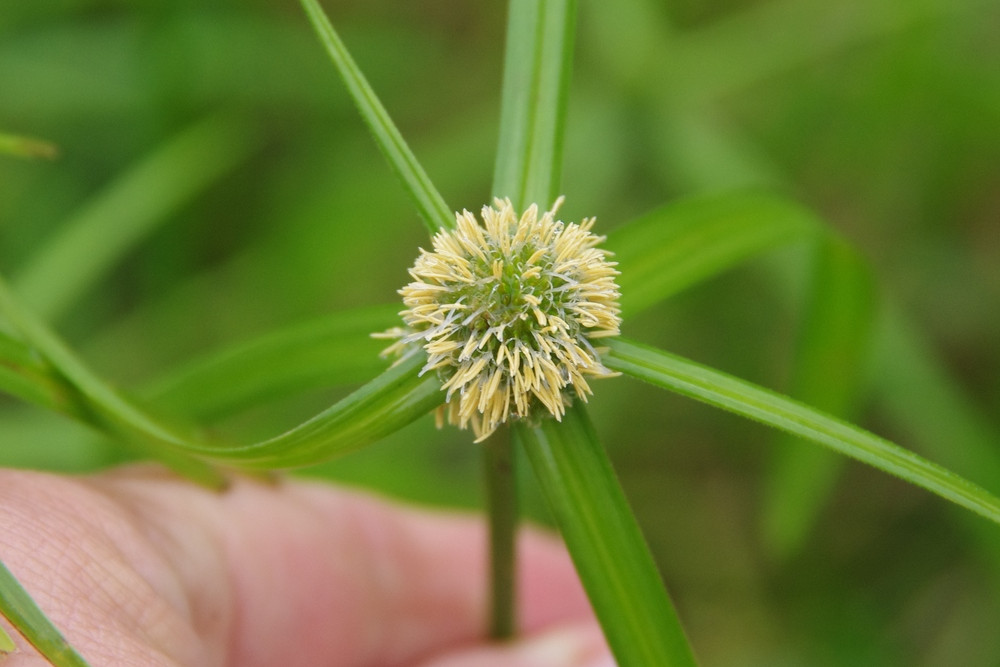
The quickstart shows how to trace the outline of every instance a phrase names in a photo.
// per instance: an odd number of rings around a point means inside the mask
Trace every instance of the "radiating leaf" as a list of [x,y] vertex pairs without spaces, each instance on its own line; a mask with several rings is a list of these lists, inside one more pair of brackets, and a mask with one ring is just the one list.
[[409,195],[430,232],[434,233],[440,228],[450,228],[455,225],[454,214],[435,187],[395,126],[388,113],[355,63],[338,35],[316,0],[301,0],[309,19],[332,60],[377,144]]
[[16,645],[13,640],[3,627],[0,627],[0,656],[10,653],[16,650]]
[[117,435],[141,449],[150,456],[161,460],[181,474],[210,486],[220,487],[226,484],[223,476],[208,465],[180,451],[187,444],[185,438],[166,425],[139,409],[88,368],[44,323],[21,306],[4,281],[0,277],[0,313],[17,328],[25,341],[44,358],[78,396],[78,414],[85,416],[92,426]]
[[616,659],[620,667],[695,665],[692,652],[650,553],[611,466],[581,403],[577,403],[568,410],[561,423],[546,418],[534,429],[520,422],[515,429],[517,439],[527,453]]
[[84,205],[78,213],[63,224],[14,279],[17,294],[48,322],[57,319],[141,240],[166,221],[183,205],[246,158],[256,144],[252,127],[240,118],[229,116],[213,116],[186,129],[132,167]]
[[689,397],[758,421],[802,438],[818,443],[917,485],[1000,524],[1000,500],[967,480],[893,443],[803,404],[747,382],[674,355],[622,339],[608,341],[609,353],[604,360],[608,367]]
[[[0,561],[0,614],[6,617],[31,644],[56,667],[89,667],[87,662],[69,645],[59,631],[50,621],[4,564]],[[0,642],[0,653],[4,649]]]
[[633,315],[682,289],[727,269],[759,252],[793,241],[817,237],[823,230],[809,211],[785,198],[756,192],[697,197],[669,204],[627,224],[609,234],[605,246],[616,254],[614,259],[619,262],[622,310],[625,317]]
[[242,467],[263,468],[288,468],[317,463],[355,450],[392,433],[432,410],[443,402],[445,397],[435,373],[420,375],[419,371],[427,360],[423,353],[412,355],[314,418],[283,434],[263,442],[241,447],[223,447],[199,450],[215,459],[232,461]]
[[499,197],[509,197],[517,210],[536,202],[544,211],[553,201],[558,193],[565,119],[575,28],[576,0],[511,0],[509,10],[502,96],[500,131],[492,192]]
[[886,307],[879,322],[875,338],[872,379],[874,398],[892,425],[911,438],[922,451],[990,489],[1000,489],[1000,433],[987,415],[977,410],[975,402],[949,373],[929,342],[907,318],[895,308]]

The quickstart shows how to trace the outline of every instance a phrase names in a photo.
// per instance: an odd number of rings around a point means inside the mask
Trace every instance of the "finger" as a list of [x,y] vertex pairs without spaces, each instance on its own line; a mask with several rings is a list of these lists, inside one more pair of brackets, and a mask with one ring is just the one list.
[[611,657],[599,629],[593,622],[568,626],[561,626],[531,635],[515,641],[495,646],[482,646],[454,652],[448,655],[422,663],[420,667],[614,667],[615,663]]
[[[72,645],[95,667],[106,665],[147,665],[151,667],[218,664],[219,653],[193,629],[186,596],[167,560],[152,547],[136,527],[129,512],[112,500],[77,480],[50,475],[0,470],[0,557]],[[23,667],[46,664],[18,635],[19,652],[5,659],[4,665]]]
[[[229,625],[231,660],[236,665],[296,664],[317,665],[336,655],[338,665],[402,665],[452,646],[466,644],[482,637],[486,604],[485,535],[481,518],[405,510],[365,494],[319,485],[288,483],[273,487],[241,481],[222,497],[166,479],[144,480],[118,475],[101,482],[156,527],[151,536],[181,569],[181,580],[194,597],[193,610],[213,608],[199,598],[199,591],[215,591],[212,570],[200,564],[212,562],[212,548],[221,548],[229,582],[233,618]],[[564,550],[550,537],[526,530],[519,543],[522,628],[529,631],[559,621],[591,617],[590,609]]]

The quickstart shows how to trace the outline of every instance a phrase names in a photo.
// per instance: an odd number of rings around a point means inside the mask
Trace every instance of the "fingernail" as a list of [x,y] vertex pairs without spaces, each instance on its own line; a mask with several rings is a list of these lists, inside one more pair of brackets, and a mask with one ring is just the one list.
[[617,664],[611,655],[606,655],[586,663],[583,667],[617,667]]
[[518,657],[528,664],[544,667],[616,667],[612,659],[608,656],[605,642],[599,631],[590,625],[582,627],[575,627],[558,629],[525,641],[520,648]]

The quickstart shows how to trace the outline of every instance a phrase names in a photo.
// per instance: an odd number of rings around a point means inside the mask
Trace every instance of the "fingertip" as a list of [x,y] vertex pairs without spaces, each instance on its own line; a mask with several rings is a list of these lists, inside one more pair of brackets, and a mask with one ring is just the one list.
[[594,623],[586,622],[555,627],[504,643],[477,647],[454,652],[423,663],[420,667],[614,667],[615,663],[609,652],[599,628]]

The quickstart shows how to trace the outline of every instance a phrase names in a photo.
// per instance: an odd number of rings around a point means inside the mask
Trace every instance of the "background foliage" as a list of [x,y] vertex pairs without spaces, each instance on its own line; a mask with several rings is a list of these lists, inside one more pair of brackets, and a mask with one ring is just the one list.
[[[0,130],[51,139],[62,153],[57,162],[0,159],[0,267],[36,311],[42,312],[103,375],[152,398],[169,372],[210,350],[344,308],[391,302],[426,232],[369,138],[295,1],[134,3],[108,0],[69,0],[59,3],[9,3],[0,12]],[[961,440],[1000,449],[1000,235],[1000,10],[986,2],[879,1],[632,1],[624,3],[581,2],[563,178],[566,220],[594,214],[603,232],[674,197],[762,184],[791,194],[833,224],[871,263],[879,289],[879,310],[856,404],[858,421],[1000,493],[990,469]],[[592,413],[704,665],[792,664],[987,665],[1000,661],[994,630],[1000,623],[1000,579],[995,554],[963,525],[976,522],[924,492],[856,464],[846,465],[801,547],[776,553],[765,536],[765,502],[774,461],[774,436],[761,427],[624,380],[596,383]],[[351,51],[449,203],[475,209],[489,196],[500,99],[503,6],[423,0],[412,2],[339,2],[326,5]],[[625,323],[624,333],[766,386],[789,390],[807,280],[808,248],[791,247],[688,290]],[[435,434],[428,419],[371,448],[306,472],[379,488],[416,501],[470,507],[479,504],[478,451],[456,430]],[[0,463],[77,471],[119,462],[127,453],[57,416],[0,397]],[[206,413],[219,431],[255,441],[301,421],[347,390],[316,389],[247,411]],[[357,375],[336,382],[358,382],[378,372],[378,341],[362,341]],[[524,493],[531,512],[546,519],[529,476]],[[91,231],[86,245],[63,232],[70,223]],[[165,162],[171,167],[144,181],[144,168]],[[835,376],[855,365],[824,365]]]

